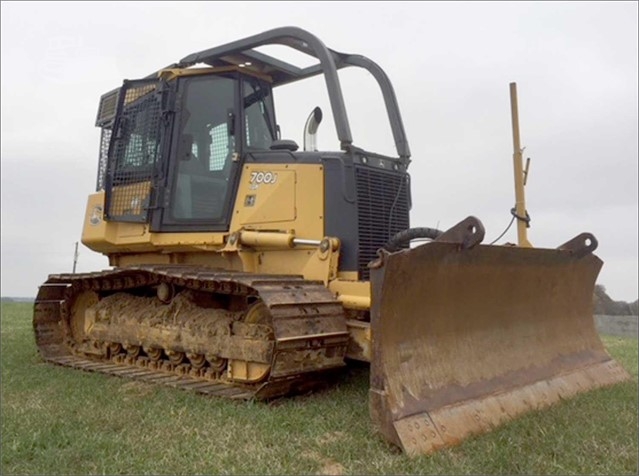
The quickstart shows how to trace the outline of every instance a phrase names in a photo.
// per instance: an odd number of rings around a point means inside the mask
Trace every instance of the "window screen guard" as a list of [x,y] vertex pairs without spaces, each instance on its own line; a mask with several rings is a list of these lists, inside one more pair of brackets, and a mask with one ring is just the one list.
[[105,185],[105,218],[111,221],[134,222],[147,222],[149,209],[154,199],[154,182],[158,174],[161,156],[165,125],[163,118],[163,83],[156,80],[125,81],[119,96],[116,117],[110,139]]

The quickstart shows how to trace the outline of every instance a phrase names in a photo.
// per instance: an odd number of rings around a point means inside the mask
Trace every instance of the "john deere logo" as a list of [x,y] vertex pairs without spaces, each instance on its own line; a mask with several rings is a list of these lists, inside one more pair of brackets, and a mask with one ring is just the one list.
[[103,211],[101,206],[95,206],[92,211],[92,214],[90,218],[90,223],[93,227],[97,225],[101,222],[102,218],[102,213]]

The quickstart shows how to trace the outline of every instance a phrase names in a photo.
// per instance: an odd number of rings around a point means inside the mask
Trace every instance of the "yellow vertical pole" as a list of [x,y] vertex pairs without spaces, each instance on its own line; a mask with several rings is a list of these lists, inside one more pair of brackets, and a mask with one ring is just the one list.
[[515,195],[516,199],[515,206],[515,211],[517,218],[517,225],[518,245],[521,247],[532,247],[527,237],[527,228],[528,224],[523,218],[527,217],[525,201],[524,183],[525,177],[523,169],[523,155],[520,140],[518,112],[517,95],[516,83],[512,82],[510,86],[511,114],[512,118],[513,142],[513,147],[514,151],[513,155],[515,187]]

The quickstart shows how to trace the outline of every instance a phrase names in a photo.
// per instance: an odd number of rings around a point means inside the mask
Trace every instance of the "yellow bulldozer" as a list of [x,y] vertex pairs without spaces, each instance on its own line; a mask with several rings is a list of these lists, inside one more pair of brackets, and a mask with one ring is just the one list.
[[[370,415],[377,431],[411,455],[428,453],[489,429],[528,410],[544,407],[574,394],[629,379],[627,372],[607,354],[595,330],[592,313],[593,288],[603,262],[592,253],[598,244],[593,236],[584,232],[555,249],[532,248],[526,237],[527,214],[523,197],[524,178],[516,112],[516,90],[512,84],[516,204],[511,213],[518,223],[519,245],[483,245],[484,226],[470,215],[448,230],[410,227],[409,147],[393,87],[382,68],[364,56],[336,52],[306,30],[286,26],[195,53],[144,78],[130,81],[101,96],[96,124],[101,129],[97,189],[88,199],[82,236],[85,246],[108,257],[111,269],[98,272],[51,275],[39,289],[34,308],[34,333],[42,358],[51,363],[236,399],[266,399],[307,391],[343,375],[343,367],[353,360],[370,362]],[[372,74],[381,89],[398,156],[385,156],[353,144],[337,70],[347,67],[362,68]],[[305,123],[303,151],[294,141],[280,138],[272,90],[319,75],[324,77],[340,150],[318,151],[316,137],[323,111],[316,107]],[[283,45],[311,56],[317,63],[303,68],[256,50],[267,45]]]

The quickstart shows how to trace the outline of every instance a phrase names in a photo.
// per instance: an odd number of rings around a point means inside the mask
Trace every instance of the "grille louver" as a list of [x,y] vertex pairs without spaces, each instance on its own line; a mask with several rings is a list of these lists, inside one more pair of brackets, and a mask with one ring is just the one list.
[[358,223],[359,248],[358,253],[358,266],[360,279],[368,280],[370,274],[367,266],[369,262],[376,258],[376,251],[380,248],[396,233],[409,227],[409,210],[410,206],[408,174],[363,167],[356,167],[356,176]]
[[103,127],[111,125],[116,114],[117,104],[120,90],[117,89],[105,94],[101,96],[96,121],[96,126]]

